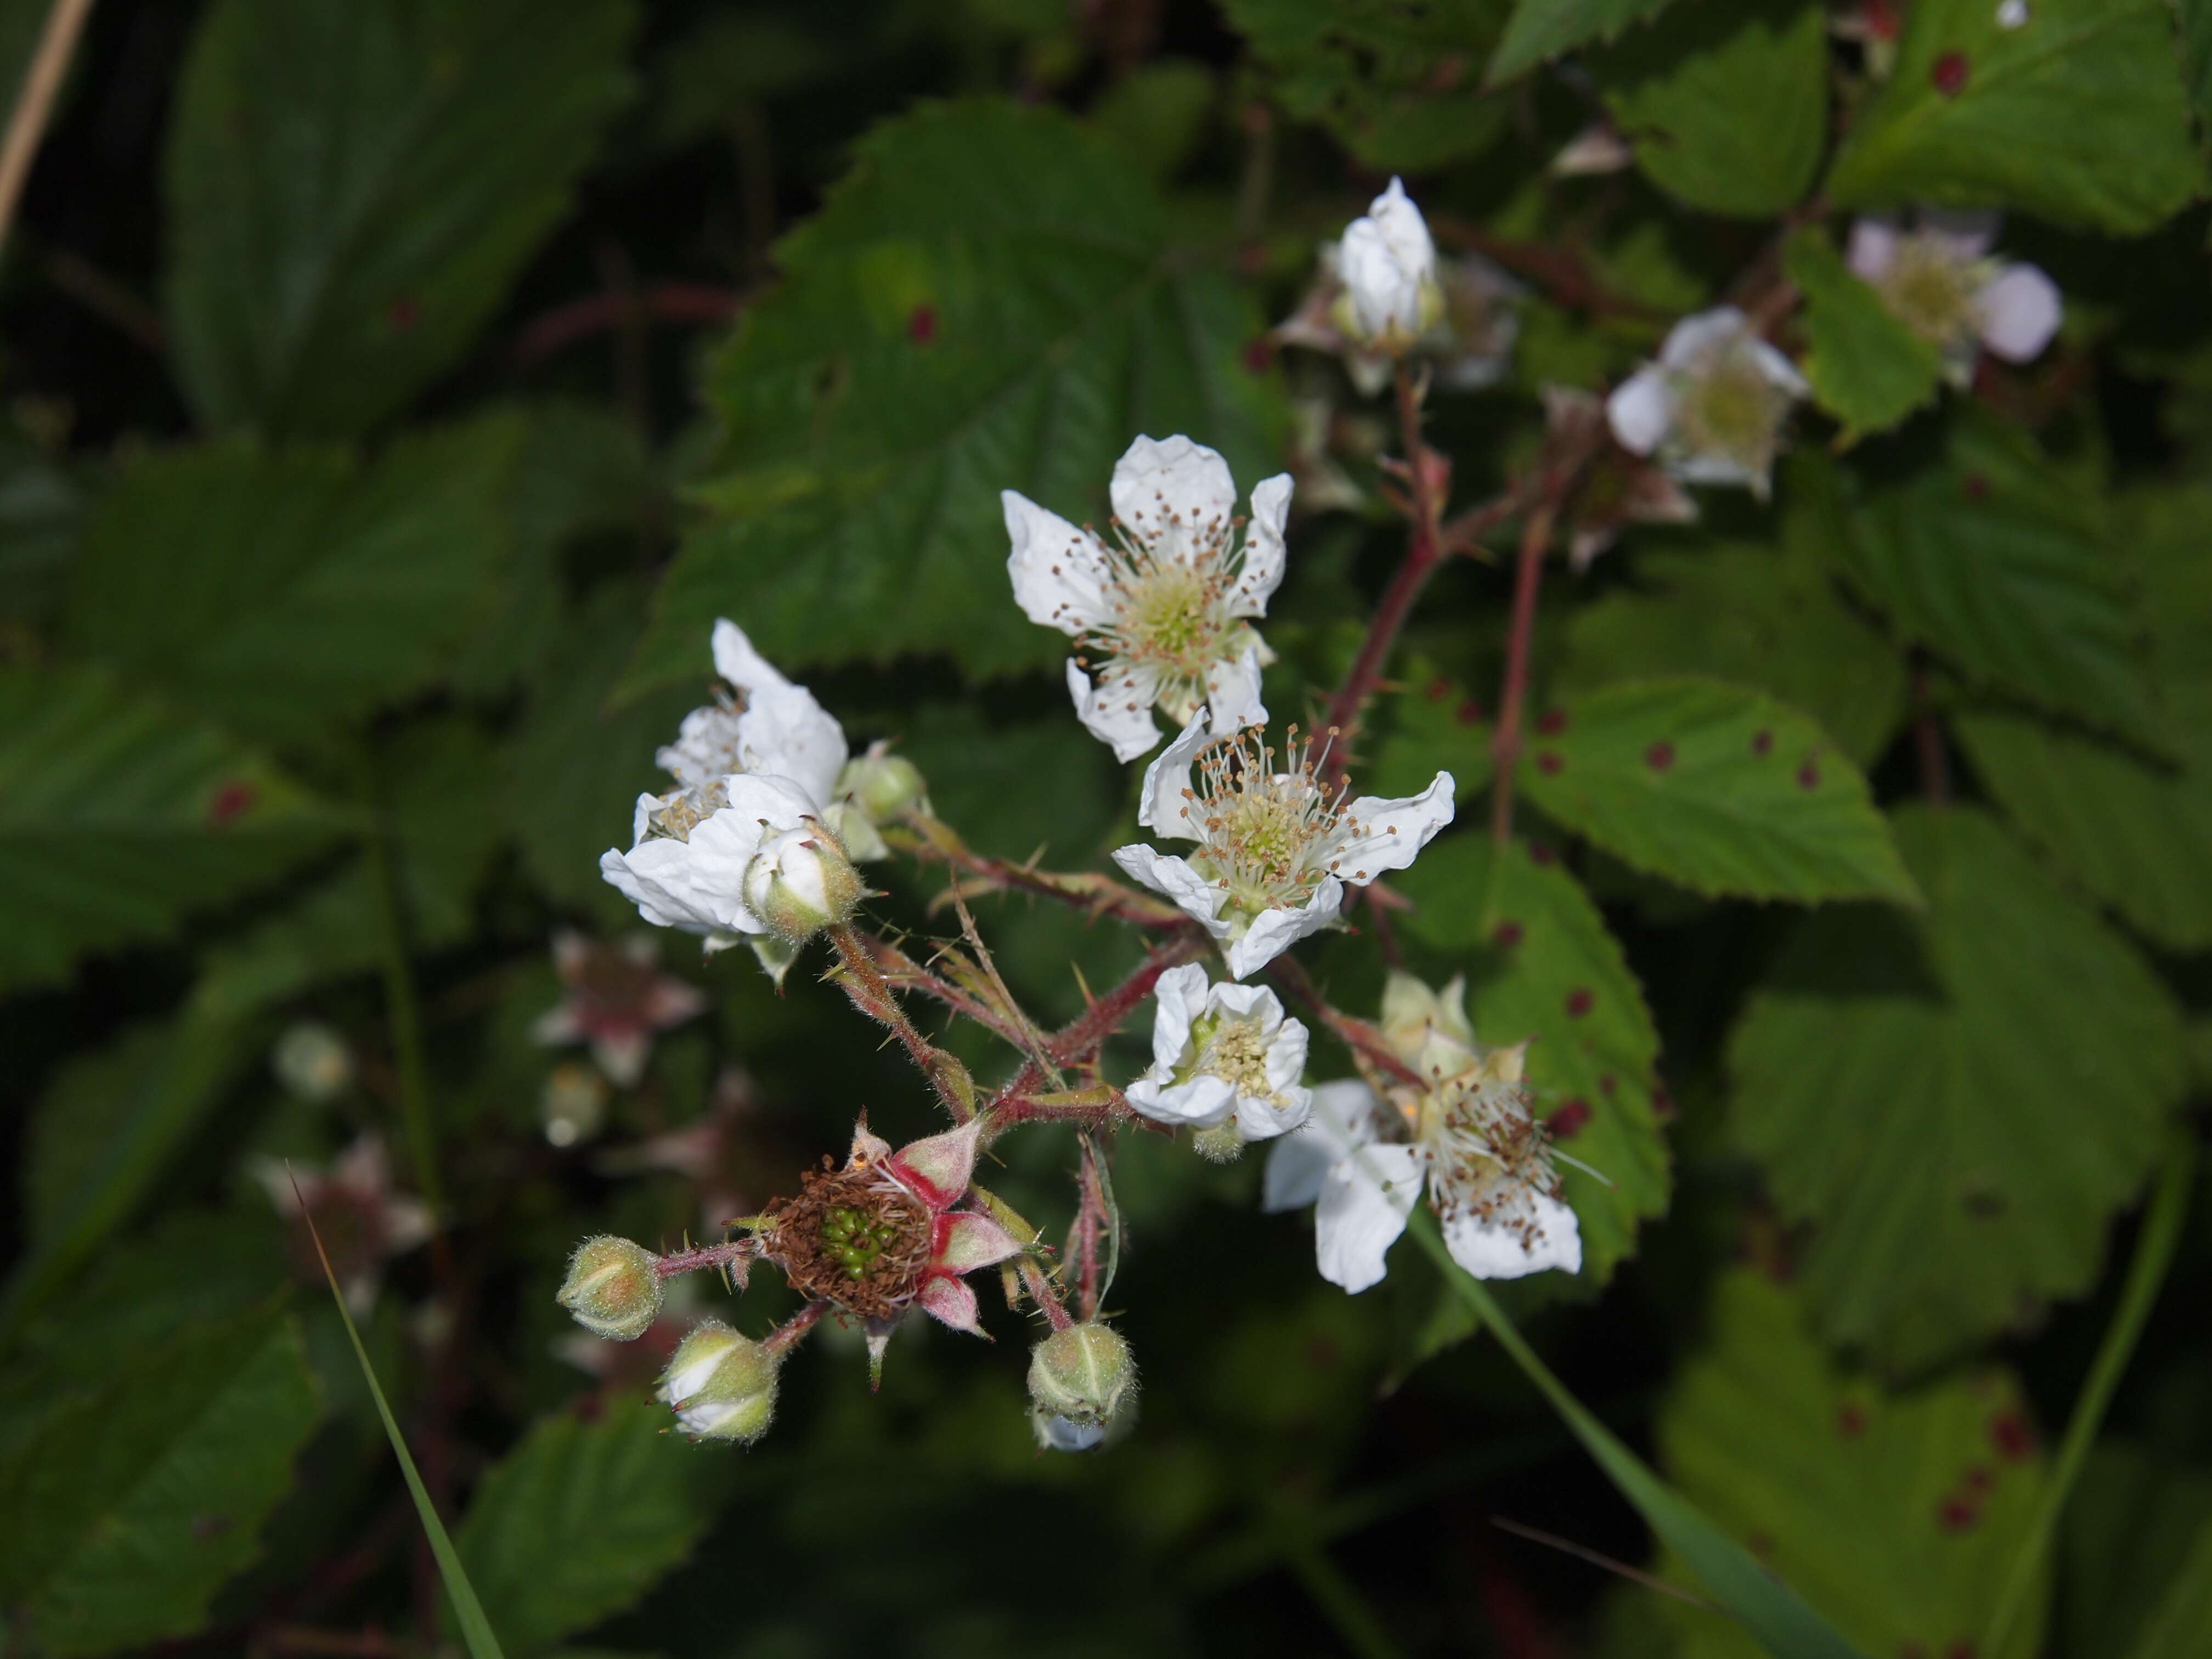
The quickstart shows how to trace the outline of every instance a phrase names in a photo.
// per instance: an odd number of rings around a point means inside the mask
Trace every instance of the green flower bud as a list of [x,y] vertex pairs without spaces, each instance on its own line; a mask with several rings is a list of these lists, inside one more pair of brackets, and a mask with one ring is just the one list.
[[832,836],[825,829],[811,826],[780,834],[766,842],[746,868],[743,885],[746,907],[786,943],[797,945],[823,928],[848,920],[865,890],[856,871]]
[[765,1346],[744,1336],[720,1321],[703,1321],[685,1336],[672,1357],[656,1395],[673,1408],[681,1428],[695,1438],[726,1440],[750,1445],[769,1426],[775,1402],[780,1361]]
[[1028,1381],[1034,1406],[1033,1424],[1040,1445],[1048,1449],[1081,1450],[1097,1445],[1118,1421],[1126,1421],[1135,1395],[1136,1370],[1127,1342],[1109,1327],[1086,1322],[1053,1333],[1034,1348]]
[[872,823],[894,823],[908,811],[930,812],[926,781],[917,766],[904,757],[890,753],[885,744],[878,742],[866,753],[847,763],[837,781],[835,793],[855,804]]
[[599,1236],[584,1241],[572,1258],[568,1275],[556,1298],[589,1331],[605,1339],[630,1341],[643,1334],[659,1316],[663,1302],[663,1283],[657,1269],[659,1258],[629,1240],[614,1236]]

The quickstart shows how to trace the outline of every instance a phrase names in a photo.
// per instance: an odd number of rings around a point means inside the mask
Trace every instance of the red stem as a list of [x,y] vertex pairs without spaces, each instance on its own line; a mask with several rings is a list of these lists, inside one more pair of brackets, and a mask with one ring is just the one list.
[[1518,554],[1511,624],[1498,724],[1493,740],[1492,836],[1500,844],[1510,837],[1515,770],[1521,750],[1523,704],[1542,563],[1548,549],[1555,509],[1553,498],[1547,496],[1535,509],[1524,526]]
[[740,291],[706,284],[665,281],[641,284],[621,293],[603,293],[568,303],[542,313],[525,326],[514,348],[513,357],[518,367],[528,367],[593,334],[617,329],[635,318],[681,325],[711,325],[728,320],[744,302]]
[[781,1325],[763,1341],[763,1346],[772,1355],[781,1355],[802,1340],[828,1311],[831,1304],[827,1300],[817,1300],[808,1304]]
[[1055,1331],[1068,1328],[1075,1322],[1066,1310],[1058,1288],[1035,1258],[1025,1255],[1018,1259],[1018,1270],[1030,1296]]
[[756,1247],[750,1238],[735,1240],[660,1256],[656,1262],[656,1273],[664,1279],[686,1273],[710,1268],[721,1268],[750,1254]]

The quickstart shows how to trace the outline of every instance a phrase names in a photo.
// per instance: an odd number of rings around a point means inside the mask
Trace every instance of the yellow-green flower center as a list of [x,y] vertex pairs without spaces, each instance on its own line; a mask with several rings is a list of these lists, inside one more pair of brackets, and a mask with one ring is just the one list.
[[1920,337],[1940,346],[1951,344],[1972,335],[1976,325],[1975,301],[1986,279],[1985,262],[1963,258],[1933,238],[1917,234],[1900,239],[1891,265],[1874,284],[1888,310]]
[[1750,351],[1740,343],[1732,346],[1705,371],[1683,376],[1675,421],[1676,442],[1689,455],[1729,460],[1753,473],[1763,475],[1771,462],[1790,401],[1790,393],[1767,379]]

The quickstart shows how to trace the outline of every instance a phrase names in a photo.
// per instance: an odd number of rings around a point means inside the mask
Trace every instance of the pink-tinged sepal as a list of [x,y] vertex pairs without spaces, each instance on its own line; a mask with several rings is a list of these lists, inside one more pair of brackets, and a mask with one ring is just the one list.
[[945,1211],[965,1193],[971,1181],[982,1125],[980,1117],[951,1131],[909,1144],[892,1156],[887,1167],[893,1176],[933,1211]]
[[994,1219],[971,1211],[941,1214],[934,1221],[931,1264],[957,1275],[1003,1262],[1019,1253],[1023,1245]]
[[934,1274],[926,1280],[918,1297],[922,1309],[950,1328],[990,1340],[980,1324],[978,1303],[975,1294],[963,1279],[945,1274]]

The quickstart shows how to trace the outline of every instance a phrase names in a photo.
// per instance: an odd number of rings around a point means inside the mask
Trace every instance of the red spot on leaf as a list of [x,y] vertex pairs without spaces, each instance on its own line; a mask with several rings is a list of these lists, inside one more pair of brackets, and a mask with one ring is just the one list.
[[420,319],[420,307],[413,298],[403,295],[392,301],[387,308],[387,320],[393,331],[404,333],[410,331]]
[[1555,751],[1541,751],[1535,757],[1535,764],[1540,771],[1548,775],[1556,775],[1563,769],[1564,761]]
[[1271,366],[1273,360],[1273,349],[1272,342],[1263,335],[1247,344],[1242,352],[1242,362],[1248,371],[1255,374],[1264,374]]
[[1939,1524],[1946,1532],[1959,1533],[1971,1530],[1979,1519],[1978,1507],[1969,1498],[1962,1495],[1954,1494],[1943,1498],[1938,1507],[1937,1516]]
[[1595,1002],[1594,993],[1587,988],[1576,988],[1571,991],[1565,1000],[1565,1012],[1570,1018],[1583,1018],[1590,1012]]
[[1976,1659],[1977,1650],[1975,1644],[1972,1641],[1961,1638],[1946,1650],[1945,1659]]
[[909,339],[916,343],[927,343],[935,338],[939,327],[939,316],[933,306],[925,303],[915,307],[909,316],[907,330]]
[[1863,1408],[1855,1404],[1847,1404],[1839,1410],[1838,1416],[1838,1428],[1840,1434],[1847,1438],[1856,1438],[1865,1431],[1869,1421]]
[[1966,495],[1970,501],[1979,502],[1986,500],[1990,492],[1989,481],[1984,475],[1977,473],[1969,475],[1965,478],[1963,487]]
[[2008,1461],[2017,1462],[2026,1458],[2033,1451],[2034,1439],[2031,1428],[2021,1415],[2014,1412],[2004,1412],[1992,1419],[1989,1425],[1991,1442],[2001,1456]]
[[1670,742],[1662,741],[1650,744],[1644,756],[1647,764],[1656,770],[1663,771],[1670,768],[1675,759],[1675,749]]
[[1586,1102],[1579,1098],[1571,1098],[1563,1103],[1547,1121],[1552,1139],[1565,1139],[1573,1137],[1590,1119],[1593,1110]]
[[1535,723],[1537,732],[1545,735],[1555,735],[1566,728],[1567,717],[1564,710],[1553,709],[1546,711],[1539,716]]
[[1670,1093],[1662,1084],[1653,1090],[1652,1103],[1655,1119],[1661,1123],[1672,1122],[1679,1115],[1679,1109]]
[[1969,1492],[1978,1494],[1985,1492],[1994,1485],[1995,1478],[1991,1471],[1984,1466],[1977,1465],[1970,1468],[1964,1476],[1963,1484]]
[[1476,699],[1470,697],[1462,702],[1455,711],[1455,719],[1461,725],[1473,725],[1480,721],[1485,716],[1484,706]]
[[1930,78],[1937,91],[1947,97],[1955,97],[1966,88],[1969,76],[1969,64],[1966,53],[1954,50],[1942,54],[1931,67]]
[[244,781],[236,780],[220,785],[210,799],[207,810],[208,821],[212,827],[219,829],[227,827],[252,809],[258,799],[258,792],[253,785]]
[[1446,677],[1440,675],[1433,678],[1427,687],[1426,695],[1431,702],[1443,702],[1449,696],[1451,689],[1449,681]]
[[1494,933],[1495,941],[1502,947],[1510,948],[1518,945],[1523,936],[1523,930],[1520,923],[1506,920],[1498,924]]
[[1811,790],[1817,787],[1820,781],[1820,770],[1814,761],[1809,758],[1798,769],[1796,781],[1802,788]]
[[1540,866],[1548,867],[1555,862],[1557,855],[1552,848],[1541,842],[1530,844],[1529,854],[1533,862]]
[[1773,737],[1771,731],[1760,730],[1755,733],[1752,740],[1752,749],[1754,755],[1763,757],[1771,751],[1773,743]]
[[1869,0],[1865,17],[1866,26],[1869,37],[1881,40],[1893,40],[1898,38],[1901,26],[1898,9],[1893,0]]
[[1598,1084],[1601,1093],[1609,1098],[1614,1095],[1617,1090],[1617,1080],[1613,1074],[1607,1073],[1601,1075]]

